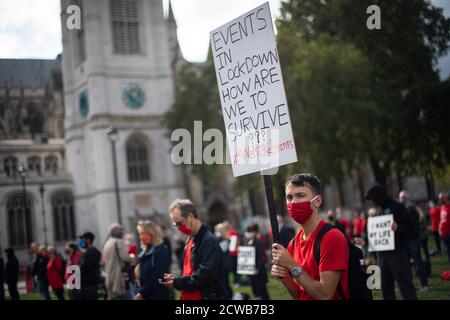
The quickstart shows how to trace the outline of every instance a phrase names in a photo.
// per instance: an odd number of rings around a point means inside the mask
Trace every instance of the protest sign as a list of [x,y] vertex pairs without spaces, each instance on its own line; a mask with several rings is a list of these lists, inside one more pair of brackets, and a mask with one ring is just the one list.
[[367,222],[368,228],[368,242],[369,240],[368,251],[370,252],[377,251],[389,251],[395,249],[395,235],[391,228],[392,222],[394,221],[392,214],[373,217],[369,217]]
[[211,32],[210,38],[226,132],[227,141],[234,177],[274,168],[297,161],[296,152],[288,109],[278,53],[276,46],[269,5],[267,2],[262,5],[246,13]]
[[239,249],[238,253],[237,268],[237,272],[238,274],[249,275],[254,275],[256,272],[256,256],[255,247],[251,246],[240,246]]

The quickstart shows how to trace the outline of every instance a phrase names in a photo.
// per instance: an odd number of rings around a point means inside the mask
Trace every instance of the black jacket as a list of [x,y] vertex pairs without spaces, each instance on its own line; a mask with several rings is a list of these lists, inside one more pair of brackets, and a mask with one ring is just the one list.
[[408,214],[411,224],[411,233],[410,238],[417,239],[421,238],[420,237],[420,228],[421,230],[420,221],[420,216],[415,206],[411,206],[407,208]]
[[393,218],[397,225],[397,229],[395,232],[395,251],[404,249],[406,244],[407,239],[411,237],[412,233],[412,227],[410,218],[406,207],[402,204],[390,198],[387,193],[385,188],[379,185],[374,185],[368,192],[366,196],[367,199],[372,199],[382,210],[381,215],[388,214],[393,214]]
[[[4,281],[4,261],[2,257],[0,255],[0,285],[3,285]],[[1,291],[3,287],[1,287],[0,289]]]
[[169,288],[164,286],[159,283],[159,279],[163,279],[165,273],[169,273],[169,248],[164,244],[150,247],[144,252],[142,252],[139,258],[140,270],[140,286],[139,293],[147,300],[168,300],[170,296]]
[[47,269],[47,265],[49,260],[49,258],[40,254],[38,254],[33,266],[33,276],[37,276],[38,279],[42,281],[48,281]]
[[258,279],[258,281],[264,281],[266,284],[268,280],[267,274],[267,270],[266,270],[263,258],[263,250],[264,250],[260,240],[256,239],[252,240],[246,241],[246,245],[255,247],[255,267],[259,274],[255,275],[250,275],[250,277],[253,277]]
[[98,286],[100,282],[100,266],[101,254],[99,250],[95,247],[91,247],[84,253],[80,257],[78,264],[80,268],[81,276],[81,289],[86,288]]
[[19,262],[16,256],[12,253],[12,254],[8,253],[7,256],[7,260],[5,268],[5,281],[8,285],[12,284],[13,285],[17,285],[19,272]]
[[188,291],[201,290],[203,299],[206,300],[220,300],[225,298],[225,286],[223,282],[223,252],[219,245],[218,239],[203,225],[202,225],[198,233],[193,238],[194,244],[190,259],[195,271],[191,276],[185,276],[179,277],[174,280],[174,287],[178,290],[184,290]]

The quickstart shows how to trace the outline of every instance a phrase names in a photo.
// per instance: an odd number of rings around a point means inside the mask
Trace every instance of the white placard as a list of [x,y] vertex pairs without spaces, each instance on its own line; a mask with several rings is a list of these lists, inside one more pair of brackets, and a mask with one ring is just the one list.
[[395,250],[395,233],[391,230],[391,225],[394,220],[392,214],[373,217],[369,217],[367,222],[368,224],[368,242],[369,240],[368,249],[369,252],[378,251],[386,251]]
[[238,274],[249,275],[254,275],[256,272],[256,254],[255,247],[251,246],[239,246],[238,254],[237,267],[237,272]]
[[211,32],[210,38],[226,132],[227,141],[234,177],[269,169],[296,162],[297,158],[278,53],[275,40],[269,4],[267,2],[262,5],[246,13]]

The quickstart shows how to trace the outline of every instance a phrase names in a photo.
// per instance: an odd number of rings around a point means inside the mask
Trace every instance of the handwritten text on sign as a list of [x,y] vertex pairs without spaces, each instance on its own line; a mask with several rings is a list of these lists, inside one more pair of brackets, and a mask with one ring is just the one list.
[[237,274],[254,275],[256,272],[256,256],[255,247],[251,246],[240,246],[239,249],[238,253],[237,268]]
[[265,3],[211,32],[210,38],[226,131],[228,145],[235,177],[276,167],[297,161],[295,148],[279,59],[275,41],[269,5]]
[[369,245],[368,249],[370,252],[375,251],[387,251],[395,249],[395,242],[394,231],[392,231],[391,226],[393,221],[393,214],[374,217],[368,217],[368,235]]

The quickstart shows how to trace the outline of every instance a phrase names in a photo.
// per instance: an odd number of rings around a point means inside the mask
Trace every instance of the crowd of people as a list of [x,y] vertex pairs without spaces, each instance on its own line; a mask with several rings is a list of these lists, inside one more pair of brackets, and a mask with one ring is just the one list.
[[[169,239],[165,227],[153,221],[138,221],[133,235],[116,222],[109,227],[108,237],[99,250],[95,244],[95,236],[91,231],[81,234],[77,243],[67,243],[64,249],[65,257],[53,247],[32,243],[25,268],[24,277],[29,292],[39,292],[43,299],[51,300],[50,290],[58,300],[95,300],[102,298],[126,300],[163,300],[174,299],[176,290],[182,300],[204,300],[236,299],[236,287],[250,285],[255,299],[269,300],[270,296],[267,286],[269,274],[283,284],[294,299],[355,299],[357,277],[351,264],[358,247],[367,264],[378,264],[381,271],[381,287],[384,300],[396,299],[394,287],[396,282],[404,299],[417,300],[416,290],[413,284],[413,276],[415,272],[420,280],[420,291],[428,290],[432,266],[431,257],[447,254],[450,264],[450,205],[447,194],[439,193],[439,205],[430,200],[428,212],[415,205],[408,191],[401,191],[397,200],[391,198],[384,187],[375,184],[365,195],[372,206],[367,215],[363,210],[354,211],[351,219],[347,219],[342,209],[328,210],[325,220],[321,214],[322,197],[320,180],[312,174],[295,174],[285,184],[287,209],[290,220],[278,215],[279,241],[272,245],[272,230],[252,222],[239,232],[228,220],[217,224],[211,229],[201,221],[195,205],[189,200],[176,199],[169,208],[169,217],[173,225],[183,237]],[[392,230],[395,234],[395,250],[368,252],[367,217],[393,214]],[[20,299],[18,288],[19,262],[12,248],[8,248],[6,266],[0,254],[0,300],[5,299],[3,283],[7,284],[11,300]],[[238,262],[239,250],[242,246],[255,248],[253,273],[240,274]],[[433,236],[437,250],[430,253],[428,249],[429,233]],[[79,286],[67,284],[72,283],[75,269],[79,270]],[[172,254],[178,259],[172,264]],[[176,247],[172,253],[172,244]]]

